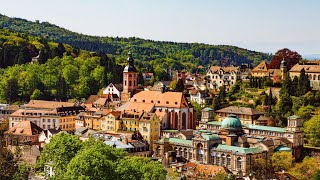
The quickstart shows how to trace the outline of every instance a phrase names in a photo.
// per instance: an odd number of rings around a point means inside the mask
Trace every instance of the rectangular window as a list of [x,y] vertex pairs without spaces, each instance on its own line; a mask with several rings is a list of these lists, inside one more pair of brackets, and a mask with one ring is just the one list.
[[43,122],[46,122],[46,119],[43,119]]

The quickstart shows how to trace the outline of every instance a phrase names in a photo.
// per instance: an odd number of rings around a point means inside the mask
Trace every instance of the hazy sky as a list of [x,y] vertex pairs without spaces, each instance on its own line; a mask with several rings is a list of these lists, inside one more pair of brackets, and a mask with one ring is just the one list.
[[273,53],[277,50],[286,47],[299,52],[301,54],[320,54],[320,0],[156,0],[43,0],[0,0],[0,13],[12,17],[18,17],[31,20],[47,21],[76,32],[93,35],[127,37],[134,36],[148,39],[183,42],[199,42],[211,44],[219,44],[234,45],[253,50]]

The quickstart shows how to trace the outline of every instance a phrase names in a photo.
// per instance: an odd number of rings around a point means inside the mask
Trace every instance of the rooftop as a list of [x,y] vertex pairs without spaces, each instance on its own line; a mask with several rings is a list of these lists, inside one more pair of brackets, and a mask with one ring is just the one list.
[[255,147],[253,148],[247,148],[235,146],[231,146],[227,145],[219,144],[216,149],[217,150],[226,151],[230,151],[237,152],[243,154],[251,154],[260,153],[263,151],[260,149]]
[[279,132],[286,132],[287,129],[285,128],[277,127],[265,126],[259,125],[245,124],[244,126],[249,129],[254,129],[266,131]]
[[187,140],[176,138],[169,138],[168,140],[170,143],[179,144],[190,146],[192,146],[192,140]]
[[242,107],[234,106],[230,106],[225,108],[215,111],[219,113],[228,113],[237,114],[252,115],[256,115],[265,114],[265,112],[263,112],[256,110],[252,108]]

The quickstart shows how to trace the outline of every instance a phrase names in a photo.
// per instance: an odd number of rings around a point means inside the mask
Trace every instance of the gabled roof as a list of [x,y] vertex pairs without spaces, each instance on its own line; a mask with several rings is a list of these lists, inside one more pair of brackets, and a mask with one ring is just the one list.
[[99,99],[99,96],[97,95],[90,95],[88,99],[83,103],[86,104],[92,104],[97,100]]
[[230,106],[225,108],[215,111],[219,113],[229,113],[236,114],[253,115],[261,115],[266,113],[264,112],[262,112],[251,108],[243,107],[234,106]]
[[100,98],[98,99],[93,103],[101,106],[105,106],[107,103],[107,98]]
[[120,111],[131,111],[135,112],[134,111],[138,113],[139,111],[139,113],[146,112],[151,112],[153,110],[154,106],[154,104],[152,103],[136,102],[129,101],[127,102],[115,110]]
[[17,124],[7,131],[5,132],[6,134],[21,135],[29,136],[38,135],[44,130],[38,126],[30,121],[21,121],[21,122]]
[[253,70],[252,68],[252,72],[267,72],[268,70],[268,65],[265,61],[261,61],[259,65],[257,65]]
[[214,66],[210,66],[209,70],[213,73],[217,72],[221,70],[226,73],[230,73],[230,72],[239,70],[239,67],[230,66],[226,67]]
[[130,101],[131,102],[149,103],[153,103],[155,106],[170,107],[177,107],[175,108],[184,107],[188,107],[187,101],[186,100],[182,92],[167,92],[163,93],[158,91],[141,91],[133,96]]
[[37,100],[30,100],[28,104],[27,105],[28,108],[37,108],[52,109],[60,107],[68,107],[76,105],[74,104],[76,103],[64,102],[53,101]]

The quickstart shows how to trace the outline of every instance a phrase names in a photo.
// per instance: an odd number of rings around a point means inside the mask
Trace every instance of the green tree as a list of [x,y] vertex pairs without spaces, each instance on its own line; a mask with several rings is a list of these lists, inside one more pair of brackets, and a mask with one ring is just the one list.
[[14,101],[18,100],[18,92],[19,88],[18,86],[18,82],[16,78],[11,78],[7,80],[6,83],[5,91],[6,99],[9,103],[16,102]]
[[17,170],[17,164],[12,153],[9,151],[3,148],[1,148],[0,151],[0,179],[5,180],[10,180],[13,175]]
[[312,113],[315,109],[315,107],[310,105],[306,106],[303,106],[299,108],[299,109],[295,114],[299,116],[304,120],[309,120],[311,118],[312,114]]
[[90,180],[101,179],[117,179],[117,176],[115,172],[117,166],[117,162],[126,155],[126,152],[120,149],[115,149],[107,145],[100,141],[92,140],[84,144],[82,149],[78,153],[70,162],[67,166],[65,175],[64,176],[65,179],[86,179]]
[[258,159],[254,159],[253,165],[252,168],[254,169],[252,169],[255,175],[255,178],[258,179],[274,179],[275,177],[273,172],[273,168],[271,162],[261,158],[256,158]]
[[39,89],[35,89],[30,97],[30,99],[34,100],[41,99],[42,95],[43,95],[41,91]]
[[311,180],[320,180],[320,170],[316,170],[318,171],[312,176]]
[[28,176],[30,172],[30,166],[26,164],[20,164],[17,171],[13,174],[12,179],[15,180],[24,180],[28,179]]
[[309,144],[313,146],[320,146],[320,115],[315,115],[317,116],[314,116],[309,120],[305,122],[303,126],[304,126],[304,131],[306,139]]
[[292,175],[296,178],[300,180],[308,180],[312,179],[312,178],[316,172],[320,170],[319,164],[315,158],[310,157],[306,156],[301,163],[296,163],[294,167],[289,170],[290,174]]
[[164,166],[157,161],[154,161],[150,159],[143,157],[130,156],[125,158],[121,160],[120,161],[117,167],[116,171],[118,175],[120,180],[125,180],[129,179],[134,180],[162,180],[166,179],[166,174],[167,174]]
[[54,136],[53,136],[49,144],[46,145],[41,153],[37,166],[39,168],[43,168],[45,164],[51,164],[55,173],[55,177],[58,178],[62,178],[64,174],[68,164],[75,156],[82,146],[81,142],[77,136],[72,135],[65,133],[60,133]]
[[202,109],[200,105],[197,103],[193,101],[191,101],[191,103],[193,107],[196,112],[196,118],[199,122],[201,118],[201,113]]
[[174,91],[176,91],[177,87],[177,80],[173,80],[172,82],[171,80],[169,87]]
[[275,152],[272,156],[271,158],[272,164],[276,171],[280,171],[283,170],[287,171],[293,166],[294,158],[291,153],[292,152]]
[[76,66],[69,64],[67,65],[62,69],[62,73],[63,77],[68,85],[72,85],[75,84],[79,76],[78,72],[78,68]]
[[183,79],[179,79],[177,82],[176,87],[176,91],[179,92],[183,92],[184,90],[184,84],[182,80]]

